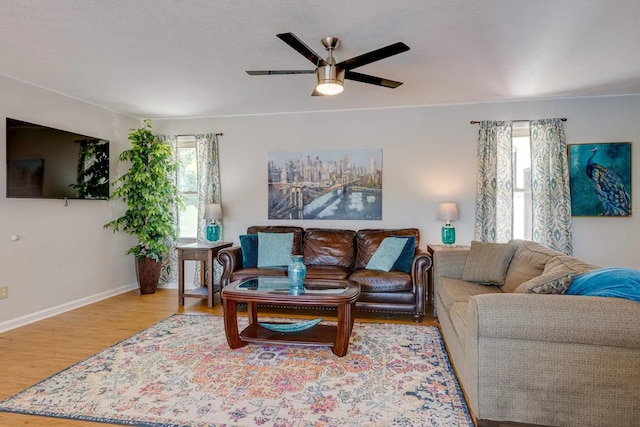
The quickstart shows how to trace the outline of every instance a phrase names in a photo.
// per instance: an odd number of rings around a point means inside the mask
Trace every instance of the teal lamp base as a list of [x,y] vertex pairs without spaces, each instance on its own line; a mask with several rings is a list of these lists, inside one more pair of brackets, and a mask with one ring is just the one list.
[[456,235],[455,228],[450,224],[445,224],[442,228],[442,239],[443,245],[448,246],[454,246],[456,239]]
[[212,242],[217,242],[220,238],[220,226],[214,222],[212,221],[207,225],[205,230],[206,232],[206,237],[207,241]]

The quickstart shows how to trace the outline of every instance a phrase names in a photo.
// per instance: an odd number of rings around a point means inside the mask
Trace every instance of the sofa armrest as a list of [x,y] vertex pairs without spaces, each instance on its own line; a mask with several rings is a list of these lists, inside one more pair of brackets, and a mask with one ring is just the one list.
[[229,284],[232,273],[242,267],[242,249],[239,245],[223,249],[218,252],[217,259],[222,267],[222,272],[220,280],[220,285],[222,289]]
[[469,301],[468,322],[477,326],[468,330],[476,329],[473,339],[483,338],[520,339],[535,341],[613,346],[640,349],[640,323],[631,319],[640,319],[640,304],[634,301],[617,298],[611,298],[567,295],[505,294],[487,294],[472,296]]
[[447,277],[457,279],[461,279],[467,257],[469,253],[469,247],[454,247],[452,248],[439,248],[433,252],[433,283],[434,287],[433,292],[435,293],[441,277]]
[[428,273],[432,265],[432,258],[428,253],[417,249],[412,262],[411,269],[413,288],[413,292],[415,296],[416,306],[416,313],[421,316],[426,315],[426,298],[428,282]]
[[[625,425],[629,412],[639,415],[636,403],[640,397],[640,373],[640,324],[635,319],[640,319],[640,303],[623,299],[564,295],[500,294],[475,295],[469,299],[465,343],[465,365],[463,383],[475,415],[480,419],[504,420],[547,425],[578,425],[590,419],[594,425],[604,425],[615,418],[611,425]],[[615,417],[608,411],[612,408],[618,408]],[[575,410],[581,414],[577,419]]]

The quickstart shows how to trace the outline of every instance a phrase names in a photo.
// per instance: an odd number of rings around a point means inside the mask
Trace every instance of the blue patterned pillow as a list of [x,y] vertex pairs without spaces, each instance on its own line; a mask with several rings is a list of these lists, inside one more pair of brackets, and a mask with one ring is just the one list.
[[391,270],[391,269],[403,250],[407,242],[406,238],[394,237],[385,237],[382,241],[367,264],[365,269],[372,270],[378,270],[387,272]]
[[401,253],[396,261],[392,267],[392,270],[402,271],[409,274],[415,253],[415,248],[416,238],[413,236],[392,236],[395,237],[406,239],[405,245]]
[[287,266],[291,261],[293,242],[293,233],[264,233],[258,232],[258,252],[257,267],[266,267]]
[[622,298],[640,302],[640,270],[621,267],[608,267],[591,271],[578,276],[573,281],[565,294],[572,295],[581,295]]
[[253,268],[257,267],[258,255],[258,234],[247,234],[245,235],[241,235],[239,236],[241,248],[242,248],[243,268]]

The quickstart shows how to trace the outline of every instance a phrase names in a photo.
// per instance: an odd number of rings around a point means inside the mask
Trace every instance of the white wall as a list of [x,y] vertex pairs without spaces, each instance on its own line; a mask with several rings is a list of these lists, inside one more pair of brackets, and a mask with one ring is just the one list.
[[[190,119],[155,120],[155,132],[166,134],[223,132],[220,143],[222,199],[225,216],[225,240],[238,242],[238,235],[244,233],[250,224],[288,224],[309,227],[367,228],[418,227],[421,231],[421,246],[439,242],[441,223],[435,220],[437,206],[440,201],[455,201],[459,203],[461,218],[455,224],[459,243],[468,243],[473,238],[476,160],[477,125],[470,125],[470,120],[509,120],[566,117],[565,129],[568,143],[611,142],[636,141],[640,132],[640,96],[623,96],[528,102],[495,103],[409,108]],[[338,149],[343,148],[383,148],[383,219],[379,221],[341,221],[329,220],[283,221],[267,220],[267,156],[269,151],[296,150]],[[574,218],[574,254],[582,259],[602,265],[621,265],[640,268],[636,238],[640,229],[640,220],[636,217],[626,218]],[[640,204],[640,173],[634,173],[633,200]],[[640,150],[632,149],[634,166],[639,164]]]
[[[115,161],[118,154],[128,145],[127,136],[129,129],[138,126],[140,121],[0,76],[0,162],[3,171],[0,176],[0,286],[9,286],[9,299],[0,300],[0,330],[28,321],[45,313],[52,314],[65,308],[115,293],[135,286],[133,259],[124,254],[132,242],[130,237],[103,229],[102,225],[119,215],[123,206],[117,201],[71,200],[66,208],[63,200],[9,199],[5,198],[6,178],[5,116],[30,122],[105,139],[110,141],[111,179],[123,172]],[[10,239],[11,235],[20,236],[16,242]]]

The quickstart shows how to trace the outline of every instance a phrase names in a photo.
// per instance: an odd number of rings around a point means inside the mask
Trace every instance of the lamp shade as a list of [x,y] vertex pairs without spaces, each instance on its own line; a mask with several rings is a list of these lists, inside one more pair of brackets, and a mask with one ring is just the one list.
[[222,207],[221,209],[221,204],[208,204],[205,206],[204,217],[205,219],[210,220],[218,220],[223,218]]
[[437,220],[445,221],[449,222],[450,221],[454,221],[459,219],[459,213],[458,208],[456,203],[450,202],[443,202],[439,204],[438,209],[437,216]]

